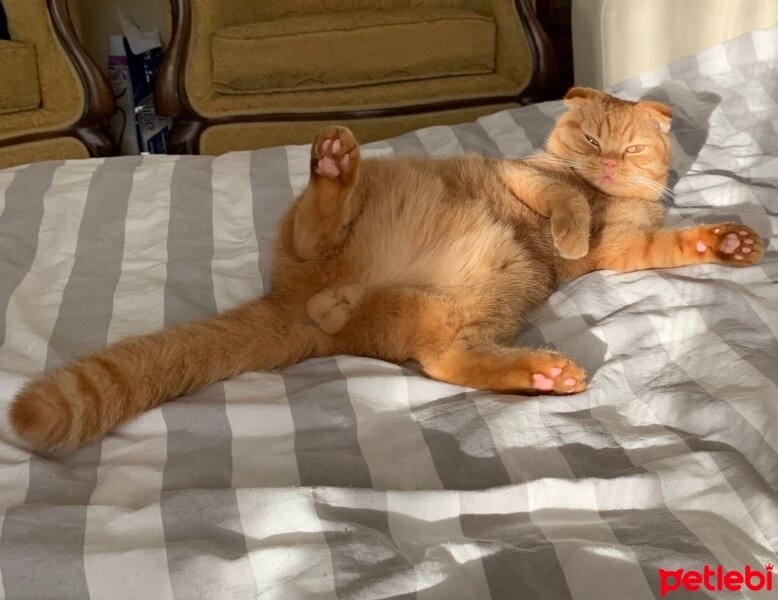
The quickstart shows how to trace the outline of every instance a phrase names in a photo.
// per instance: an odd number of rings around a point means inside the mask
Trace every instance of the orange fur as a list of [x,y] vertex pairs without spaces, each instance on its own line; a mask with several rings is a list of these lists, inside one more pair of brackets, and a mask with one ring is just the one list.
[[293,204],[278,229],[271,293],[219,316],[121,342],[31,381],[17,394],[10,411],[11,426],[36,450],[71,449],[99,439],[116,425],[167,400],[247,370],[276,369],[310,357],[346,353],[399,361],[415,359],[431,377],[471,387],[523,392],[575,393],[585,388],[585,372],[571,360],[554,352],[510,347],[525,314],[545,301],[557,283],[597,269],[631,270],[718,261],[739,266],[755,262],[762,254],[761,240],[745,226],[726,224],[675,230],[660,229],[665,214],[660,201],[670,159],[669,108],[655,103],[622,101],[593,90],[575,88],[566,96],[570,109],[561,116],[547,143],[547,154],[523,160],[500,160],[466,157],[438,160],[425,158],[361,159],[354,135],[344,127],[328,127],[313,141],[310,184]]

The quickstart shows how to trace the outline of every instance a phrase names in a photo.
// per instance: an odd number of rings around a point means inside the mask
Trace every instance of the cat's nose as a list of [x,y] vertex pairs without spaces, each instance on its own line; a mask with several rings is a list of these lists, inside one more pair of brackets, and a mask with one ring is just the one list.
[[612,159],[604,159],[602,162],[606,169],[612,169],[616,167],[617,165],[617,161]]

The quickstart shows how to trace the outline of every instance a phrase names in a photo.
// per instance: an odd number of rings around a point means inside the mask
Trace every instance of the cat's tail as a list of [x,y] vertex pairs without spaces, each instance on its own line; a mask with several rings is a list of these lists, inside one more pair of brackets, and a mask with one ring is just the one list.
[[77,359],[28,383],[13,400],[9,414],[12,429],[34,450],[48,452],[74,449],[100,439],[117,425],[168,400],[246,371],[276,369],[302,360],[315,353],[315,341],[308,326],[293,319],[287,307],[269,298],[261,298],[213,318],[186,324],[122,341],[94,354]]

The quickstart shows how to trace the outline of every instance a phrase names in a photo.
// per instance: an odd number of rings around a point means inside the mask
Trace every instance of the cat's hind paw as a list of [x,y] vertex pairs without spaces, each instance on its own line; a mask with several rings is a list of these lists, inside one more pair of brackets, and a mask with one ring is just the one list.
[[325,333],[333,335],[339,332],[347,323],[364,296],[366,287],[359,283],[353,283],[334,288],[327,288],[311,296],[307,303],[307,314]]
[[313,174],[331,179],[347,179],[355,172],[359,162],[359,148],[356,138],[348,128],[340,126],[329,126],[316,136],[312,147],[311,156],[311,169]]
[[531,377],[533,389],[539,392],[549,394],[571,394],[581,392],[586,389],[586,375],[584,369],[571,360],[561,355],[550,352],[537,353],[532,359]]

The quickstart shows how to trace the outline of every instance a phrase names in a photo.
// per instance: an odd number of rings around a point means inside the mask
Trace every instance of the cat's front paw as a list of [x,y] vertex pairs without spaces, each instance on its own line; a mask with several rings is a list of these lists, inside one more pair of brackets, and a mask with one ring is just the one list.
[[723,223],[703,227],[699,229],[695,247],[696,252],[701,255],[710,255],[715,261],[733,266],[746,266],[754,264],[763,256],[764,248],[761,238],[757,232],[747,226],[736,223]]
[[572,260],[579,259],[587,255],[589,250],[589,229],[588,222],[585,227],[577,223],[567,215],[558,215],[556,212],[551,218],[551,231],[554,244],[561,257]]
[[327,288],[310,297],[307,303],[307,312],[310,318],[326,333],[332,335],[336,334],[346,325],[365,293],[365,286],[359,283],[353,283],[334,288]]
[[314,140],[311,153],[311,169],[313,174],[325,177],[329,179],[346,179],[354,173],[358,165],[359,159],[359,148],[356,138],[348,128],[340,126],[331,126],[324,129]]

